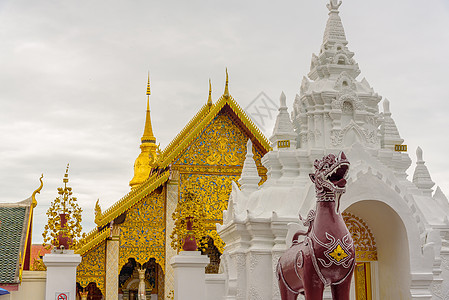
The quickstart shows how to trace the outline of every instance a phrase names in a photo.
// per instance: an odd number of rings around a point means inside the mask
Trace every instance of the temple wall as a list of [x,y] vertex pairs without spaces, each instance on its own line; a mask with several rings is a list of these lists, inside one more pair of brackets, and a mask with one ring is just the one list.
[[13,291],[8,295],[0,296],[0,300],[22,300],[26,299],[41,300],[45,300],[46,282],[46,271],[23,271],[22,278],[22,282],[19,286],[18,291]]
[[133,258],[142,265],[152,258],[164,269],[165,267],[165,213],[165,201],[166,197],[165,188],[160,188],[141,200],[127,211],[125,221],[120,225],[120,244],[119,271],[126,264],[129,258]]
[[76,278],[78,283],[83,287],[87,287],[90,282],[94,282],[101,291],[104,296],[105,294],[105,278],[106,272],[105,268],[106,260],[106,241],[103,241],[98,245],[93,248],[83,255],[81,263],[78,265]]

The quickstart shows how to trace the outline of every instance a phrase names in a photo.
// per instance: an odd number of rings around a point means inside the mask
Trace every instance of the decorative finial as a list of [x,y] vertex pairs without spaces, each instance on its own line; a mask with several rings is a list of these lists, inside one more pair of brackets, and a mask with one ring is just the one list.
[[39,177],[40,185],[33,193],[32,196],[32,202],[33,208],[36,207],[37,203],[35,196],[38,192],[40,195],[40,192],[43,186],[43,180],[42,182],[43,175],[42,173],[40,179]]
[[286,97],[283,91],[280,96],[280,107],[287,107],[286,102]]
[[416,152],[417,158],[417,162],[422,162],[423,160],[423,153],[422,149],[418,146]]
[[94,222],[98,225],[99,225],[102,219],[102,214],[101,207],[99,201],[99,199],[97,199],[97,201],[95,205],[94,214],[95,212],[95,218]]
[[211,90],[211,79],[209,79],[209,94],[207,103],[210,107],[212,105]]
[[66,171],[64,175],[63,182],[66,183],[68,182],[68,176],[69,164],[68,162],[66,169]]
[[385,100],[383,102],[384,113],[387,114],[391,113],[390,112],[390,104],[389,100],[385,98]]
[[227,67],[226,70],[226,81],[225,86],[224,95],[226,98],[229,97],[228,82],[229,82],[228,80],[228,76]]
[[146,95],[151,95],[150,84],[150,76],[148,71],[148,75],[147,88]]
[[342,1],[335,0],[331,0],[329,1],[331,2],[326,5],[330,12],[331,11],[337,11],[337,13],[340,6],[342,3]]
[[249,154],[252,158],[253,155],[252,150],[252,142],[250,138],[249,138],[247,142],[247,157]]

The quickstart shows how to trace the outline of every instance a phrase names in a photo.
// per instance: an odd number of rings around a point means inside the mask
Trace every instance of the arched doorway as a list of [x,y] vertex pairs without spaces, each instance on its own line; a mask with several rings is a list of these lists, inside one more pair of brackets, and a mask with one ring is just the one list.
[[354,271],[352,297],[358,300],[372,300],[377,293],[377,246],[373,235],[369,227],[364,220],[348,212],[343,212],[343,217],[347,227],[351,233],[353,239],[356,252],[356,265]]
[[[142,265],[133,258],[129,258],[127,263],[122,268],[119,274],[119,299],[128,300],[137,300],[138,296],[139,284],[143,281],[145,285],[146,297],[149,300],[164,299],[164,274],[162,269],[158,263],[152,258]],[[138,273],[142,274],[140,277]]]
[[[356,294],[353,299],[369,299],[375,300],[386,299],[409,299],[410,282],[409,249],[407,235],[404,224],[396,211],[383,202],[374,200],[362,200],[354,203],[347,208],[343,214],[349,222],[348,227],[355,236],[354,240],[356,244],[356,248],[359,247],[359,255],[356,259],[357,263],[354,282],[357,282],[357,291],[362,295],[358,298]],[[362,290],[364,285],[366,297],[367,298],[363,298]]]

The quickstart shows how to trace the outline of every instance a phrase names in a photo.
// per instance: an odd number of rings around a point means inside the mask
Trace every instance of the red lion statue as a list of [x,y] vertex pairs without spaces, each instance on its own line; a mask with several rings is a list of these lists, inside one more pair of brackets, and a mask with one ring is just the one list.
[[[340,152],[337,158],[334,154],[327,155],[321,160],[314,160],[315,173],[309,176],[315,185],[317,201],[315,210],[310,211],[307,218],[303,224],[308,227],[308,231],[297,231],[293,236],[292,245],[279,260],[277,266],[277,273],[280,291],[282,300],[296,300],[299,294],[305,295],[306,300],[321,300],[325,286],[330,286],[334,300],[349,300],[350,286],[355,264],[355,251],[352,238],[339,211],[340,197],[345,192],[346,178],[349,168],[349,162],[344,153]],[[298,240],[299,236],[304,236],[304,240],[300,242]]]

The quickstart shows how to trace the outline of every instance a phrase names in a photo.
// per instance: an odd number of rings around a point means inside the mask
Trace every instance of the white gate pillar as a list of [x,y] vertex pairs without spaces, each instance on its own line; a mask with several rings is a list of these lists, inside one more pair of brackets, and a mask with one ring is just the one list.
[[174,300],[189,300],[193,299],[198,300],[205,300],[206,294],[205,271],[205,267],[209,264],[210,260],[206,255],[201,255],[201,252],[197,251],[183,251],[171,259],[170,263],[174,270],[175,275],[174,296]]

